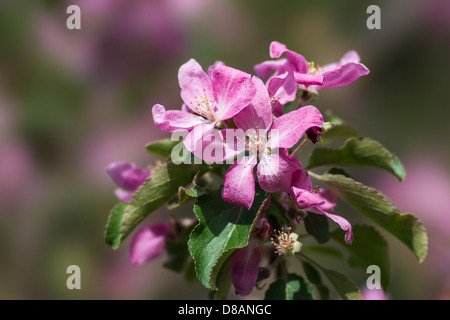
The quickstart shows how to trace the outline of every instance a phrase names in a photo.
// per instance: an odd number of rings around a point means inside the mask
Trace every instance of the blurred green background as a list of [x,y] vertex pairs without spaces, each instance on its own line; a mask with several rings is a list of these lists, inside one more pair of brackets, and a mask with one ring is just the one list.
[[[329,110],[357,128],[360,135],[376,139],[398,155],[406,167],[407,179],[401,183],[377,169],[355,170],[354,174],[364,183],[378,187],[394,200],[404,212],[409,211],[418,215],[429,231],[430,249],[427,260],[419,265],[408,249],[384,233],[391,243],[393,271],[390,295],[391,299],[450,299],[450,216],[446,201],[450,193],[450,127],[447,122],[450,112],[450,2],[446,0],[336,1],[262,0],[152,0],[120,1],[116,0],[50,1],[25,0],[0,2],[0,299],[206,299],[208,294],[199,283],[185,284],[183,276],[161,268],[164,256],[138,267],[130,265],[127,256],[129,239],[115,252],[103,242],[104,230],[109,212],[117,201],[113,193],[115,187],[104,169],[113,161],[130,161],[144,167],[156,160],[145,151],[146,142],[169,136],[154,127],[150,111],[153,104],[160,103],[173,110],[181,106],[177,76],[178,67],[192,57],[205,68],[217,60],[251,73],[254,65],[269,59],[269,43],[275,39],[320,65],[336,61],[348,50],[355,49],[371,73],[348,86],[323,91],[315,104],[324,112]],[[68,290],[66,268],[73,264],[81,266],[82,290]],[[381,7],[381,30],[368,30],[366,7],[375,3]],[[72,3],[81,7],[81,30],[67,30],[67,8]],[[367,277],[364,272],[352,270],[337,262],[335,269],[352,274],[362,287]],[[166,220],[169,214],[164,208],[143,221],[149,223]],[[357,214],[343,213],[352,223],[359,221]]]

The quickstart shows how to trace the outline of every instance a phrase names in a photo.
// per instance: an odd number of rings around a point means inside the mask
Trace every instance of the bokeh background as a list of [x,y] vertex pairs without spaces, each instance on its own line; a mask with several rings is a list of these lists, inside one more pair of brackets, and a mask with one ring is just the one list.
[[[390,242],[393,273],[389,298],[394,299],[450,299],[450,212],[447,205],[450,192],[450,126],[448,122],[450,112],[450,2],[446,0],[343,1],[257,0],[135,0],[9,1],[0,1],[0,299],[207,299],[207,291],[198,283],[185,283],[183,276],[162,268],[164,256],[138,267],[131,265],[128,260],[129,239],[115,252],[104,243],[104,229],[110,209],[118,202],[112,191],[116,188],[105,172],[106,165],[114,161],[130,161],[144,167],[156,160],[145,151],[145,143],[168,136],[154,127],[150,110],[156,102],[175,109],[181,106],[177,76],[178,67],[192,57],[206,67],[218,60],[251,73],[254,65],[268,59],[270,41],[277,40],[320,65],[339,60],[346,51],[356,49],[371,73],[346,87],[324,90],[316,104],[322,111],[329,110],[357,128],[361,136],[368,136],[381,142],[400,157],[406,167],[407,177],[401,184],[393,177],[376,169],[358,170],[352,173],[366,184],[378,187],[394,201],[403,212],[413,212],[422,220],[429,233],[429,255],[424,263],[419,265],[409,250],[395,239],[383,233]],[[82,290],[68,290],[66,268],[73,264],[79,265],[82,273]],[[67,8],[72,3],[81,7],[81,30],[66,29]],[[381,30],[368,30],[366,9],[372,3],[381,7]],[[345,265],[336,263],[335,269],[354,275],[362,286],[367,277],[364,272],[346,269]],[[162,208],[143,222],[150,223],[166,220],[170,213]],[[351,222],[358,221],[355,214],[347,213]]]

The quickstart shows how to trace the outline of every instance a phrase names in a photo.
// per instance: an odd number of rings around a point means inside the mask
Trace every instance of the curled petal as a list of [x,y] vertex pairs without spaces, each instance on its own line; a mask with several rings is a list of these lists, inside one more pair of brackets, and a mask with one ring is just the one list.
[[161,254],[165,249],[165,237],[173,237],[171,231],[169,224],[166,222],[164,222],[150,226],[146,226],[140,229],[133,238],[131,244],[129,255],[130,262],[135,265],[140,265],[150,260],[155,258]]
[[321,75],[312,74],[295,72],[294,75],[295,79],[298,84],[309,85],[322,85],[324,82],[324,77]]
[[173,132],[177,130],[191,130],[195,126],[203,123],[207,123],[207,120],[195,114],[183,111],[175,110],[171,110],[167,111],[161,104],[155,104],[152,109],[152,113],[153,119],[155,124],[160,130],[168,132]]
[[107,167],[107,172],[111,177],[116,184],[120,187],[126,189],[130,191],[135,191],[138,187],[144,183],[148,176],[150,176],[150,171],[146,169],[141,168],[132,163],[126,162],[114,162]]
[[249,295],[252,291],[257,281],[260,258],[260,251],[258,246],[252,241],[247,246],[243,248],[237,249],[230,261],[230,271],[232,282],[237,294],[244,296]]
[[222,197],[224,201],[239,205],[250,209],[254,200],[255,192],[255,184],[253,170],[256,162],[253,156],[252,158],[244,157],[239,159],[233,164],[230,166],[225,175],[224,184],[222,191]]
[[270,57],[273,58],[279,58],[287,49],[286,45],[283,44],[277,41],[272,41],[269,48]]
[[346,231],[344,238],[344,239],[347,244],[351,244],[353,240],[353,236],[351,224],[344,218],[340,216],[328,213],[320,208],[321,207],[316,207],[311,209],[311,211],[316,213],[325,215],[326,216],[338,224],[342,230]]

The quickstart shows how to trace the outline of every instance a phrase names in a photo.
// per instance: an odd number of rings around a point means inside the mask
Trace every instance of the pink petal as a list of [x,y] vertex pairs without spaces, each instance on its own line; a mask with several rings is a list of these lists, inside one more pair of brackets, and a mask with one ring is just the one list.
[[345,64],[334,70],[323,73],[323,85],[317,87],[317,90],[321,90],[329,88],[337,87],[341,87],[349,84],[353,82],[362,76],[366,75],[370,72],[363,64],[350,62]]
[[171,110],[167,111],[163,106],[159,104],[155,104],[152,109],[152,114],[155,125],[162,131],[171,132],[178,130],[191,130],[195,126],[209,121],[195,114],[183,111],[175,110]]
[[323,117],[318,109],[312,105],[308,105],[283,115],[275,120],[269,133],[271,137],[268,142],[267,146],[273,149],[276,148],[290,148],[295,145],[298,141],[305,133],[309,129],[313,127],[323,127]]
[[221,61],[216,61],[215,63],[208,68],[208,75],[211,80],[212,80],[214,76],[214,72],[217,66],[221,65],[225,65],[225,63]]
[[282,115],[282,106],[287,103],[295,100],[298,86],[296,81],[294,77],[294,72],[287,72],[271,78],[268,81],[267,87],[269,92],[272,99],[272,108],[274,115],[278,117]]
[[260,251],[258,246],[252,241],[249,245],[243,248],[237,249],[232,258],[229,265],[232,282],[237,294],[244,296],[249,295],[252,291],[257,281],[260,258]]
[[279,58],[287,49],[286,45],[276,41],[272,41],[269,48],[270,57],[273,58]]
[[272,74],[274,70],[278,70],[277,71],[281,69],[288,63],[286,59],[280,59],[276,60],[269,60],[256,65],[255,64],[254,70],[256,74],[257,75],[262,78],[267,78]]
[[298,84],[309,85],[321,85],[324,81],[324,77],[321,75],[312,74],[295,72],[294,75],[295,79]]
[[126,162],[114,162],[107,167],[107,172],[116,184],[120,187],[126,189],[130,191],[135,191],[139,186],[143,184],[146,179],[150,176],[150,171],[146,169],[141,168],[132,163]]
[[309,210],[316,213],[322,214],[326,216],[338,224],[342,230],[346,231],[344,238],[344,239],[347,244],[351,244],[353,240],[353,236],[351,224],[344,218],[340,216],[328,213],[320,208],[321,207],[316,207]]
[[232,118],[251,103],[255,95],[256,90],[249,74],[233,68],[222,65],[217,65],[214,70],[214,77],[213,88],[216,105],[215,116],[216,114],[216,120],[223,121]]
[[150,260],[155,258],[161,254],[165,249],[165,237],[171,237],[171,232],[169,224],[167,222],[163,222],[158,224],[150,226],[146,226],[140,229],[135,235],[132,240],[129,255],[130,262],[135,265],[140,265]]
[[352,50],[348,52],[341,58],[340,63],[340,64],[344,64],[352,62],[355,63],[360,63],[360,58],[357,52],[353,50]]
[[275,192],[284,189],[284,185],[289,185],[291,175],[295,168],[287,161],[282,157],[276,154],[263,154],[260,161],[257,166],[257,172],[258,180],[262,189],[268,192]]
[[211,81],[207,74],[203,70],[199,63],[193,59],[191,59],[181,66],[179,70],[178,75],[179,84],[181,88],[181,96],[184,102],[192,109],[199,104],[202,110],[207,106],[202,102],[206,100],[210,101],[214,100],[212,85]]
[[207,145],[215,141],[215,136],[213,133],[216,123],[205,123],[196,126],[187,134],[183,141],[185,146],[187,150],[194,154],[197,158],[203,159],[203,152]]
[[234,121],[238,128],[245,130],[252,129],[267,129],[271,127],[272,121],[272,108],[268,91],[262,80],[257,77],[253,77],[252,79],[255,89],[255,95],[253,100],[249,106],[245,108],[239,113],[234,117]]
[[255,184],[253,170],[256,163],[255,159],[247,157],[239,158],[234,164],[230,166],[225,175],[224,185],[222,191],[222,197],[224,201],[239,205],[250,209],[254,200],[255,192]]

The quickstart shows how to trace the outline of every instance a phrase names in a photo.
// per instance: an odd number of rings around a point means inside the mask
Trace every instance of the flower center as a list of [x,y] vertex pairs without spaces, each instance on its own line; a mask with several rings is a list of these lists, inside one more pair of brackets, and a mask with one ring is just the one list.
[[292,255],[296,252],[300,252],[302,245],[298,240],[297,242],[298,236],[296,233],[291,233],[291,227],[288,227],[286,233],[283,228],[275,231],[275,236],[278,243],[275,242],[273,238],[271,238],[271,242],[274,246],[276,250],[275,252],[281,255]]
[[309,74],[312,74],[323,71],[323,68],[320,66],[315,64],[315,62],[308,62],[308,66]]
[[215,100],[211,99],[209,99],[206,95],[206,91],[204,88],[203,90],[205,94],[199,96],[195,96],[195,101],[191,101],[190,103],[190,107],[193,111],[207,119],[213,122],[217,120],[216,119],[214,112],[214,106]]

